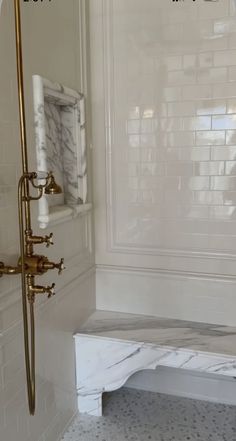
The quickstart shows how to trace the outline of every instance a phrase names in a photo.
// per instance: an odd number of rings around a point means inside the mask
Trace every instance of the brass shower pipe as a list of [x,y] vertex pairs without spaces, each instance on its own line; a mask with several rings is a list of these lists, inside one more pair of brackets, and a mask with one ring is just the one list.
[[[62,192],[61,188],[56,183],[52,173],[46,174],[43,184],[38,184],[38,177],[37,173],[28,171],[28,166],[27,145],[24,88],[21,25],[20,0],[14,0],[15,24],[16,50],[17,72],[19,110],[22,165],[23,172],[18,184],[18,209],[20,241],[20,256],[16,266],[8,266],[0,261],[0,276],[21,274],[22,298],[24,338],[26,375],[29,410],[30,414],[34,416],[35,410],[35,332],[34,307],[36,294],[46,294],[50,297],[55,294],[54,287],[54,283],[50,286],[40,286],[35,284],[35,276],[43,274],[52,269],[58,269],[60,274],[64,268],[64,263],[63,259],[58,263],[50,262],[46,256],[34,254],[34,245],[45,243],[48,248],[52,243],[52,234],[44,236],[37,236],[33,234],[31,223],[31,211],[30,207],[31,201],[39,200],[44,194],[57,194]],[[30,190],[33,189],[37,192],[36,196],[32,196]]]

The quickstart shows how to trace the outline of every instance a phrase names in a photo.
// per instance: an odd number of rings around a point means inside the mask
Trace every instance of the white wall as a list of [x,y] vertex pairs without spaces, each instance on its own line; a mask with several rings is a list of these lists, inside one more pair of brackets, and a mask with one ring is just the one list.
[[[90,0],[91,30],[94,170],[95,190],[97,289],[97,304],[99,308],[145,313],[172,317],[236,325],[235,269],[236,231],[235,213],[236,201],[235,183],[236,83],[235,1],[221,0],[217,2],[177,2],[157,0]],[[214,279],[220,273],[230,277]]]
[[[221,0],[217,2],[157,0],[90,0],[91,31],[91,52],[95,217],[97,274],[96,287],[98,308],[223,324],[236,325],[236,285],[235,281],[236,261],[236,225],[235,221],[236,195],[236,145],[236,75],[235,0]],[[157,390],[163,379],[163,391],[180,393],[181,388],[188,396],[197,396],[202,390],[202,397],[221,400],[224,391],[234,390],[233,382],[218,386],[209,379],[186,377],[184,381],[168,372],[159,377],[149,373],[138,374],[128,384]],[[231,403],[234,395],[230,393],[223,399]]]
[[[59,279],[55,271],[37,282],[42,283],[56,282],[57,295],[49,301],[46,297],[37,300],[36,323],[36,336],[37,352],[36,356],[37,376],[37,408],[35,417],[28,417],[25,383],[22,326],[22,319],[19,277],[4,277],[0,279],[0,437],[1,441],[56,441],[76,411],[73,332],[95,307],[94,257],[91,213],[53,228],[55,245],[49,251],[40,246],[38,252],[46,253],[50,258],[58,260],[64,255],[67,269]],[[33,118],[32,85],[32,74],[38,74],[87,93],[86,74],[85,76],[86,60],[82,61],[86,44],[85,33],[85,2],[77,0],[57,0],[53,2],[21,2],[22,9],[23,45],[25,68],[25,87],[30,170],[36,170]],[[19,254],[19,240],[17,218],[17,179],[21,173],[21,169],[14,37],[14,24],[13,1],[4,0],[0,20],[0,188],[0,260],[14,264]],[[33,204],[33,221],[35,233],[40,233],[36,220],[37,204]]]

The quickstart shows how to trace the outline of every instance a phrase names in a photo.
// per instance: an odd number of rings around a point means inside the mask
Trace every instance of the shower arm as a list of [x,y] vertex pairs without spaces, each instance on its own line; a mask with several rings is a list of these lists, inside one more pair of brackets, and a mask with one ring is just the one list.
[[[23,172],[18,184],[18,211],[20,243],[20,256],[16,266],[9,266],[0,261],[0,278],[4,275],[14,275],[21,274],[22,300],[23,317],[25,360],[29,413],[34,416],[36,399],[35,388],[35,337],[34,306],[36,294],[46,294],[50,297],[55,294],[54,283],[50,286],[40,286],[35,284],[35,276],[41,275],[52,269],[58,269],[60,275],[64,267],[64,261],[62,258],[59,263],[50,262],[46,256],[34,254],[34,245],[45,243],[48,248],[52,243],[52,234],[43,236],[37,236],[33,234],[31,222],[31,201],[39,200],[44,194],[58,194],[62,192],[61,188],[56,183],[52,172],[47,173],[42,184],[37,184],[37,172],[28,172],[28,163],[25,110],[23,66],[22,49],[21,23],[20,8],[20,0],[14,0],[15,24],[16,50],[18,92],[22,164],[22,168]],[[32,196],[30,191],[31,189],[37,192],[37,196]]]

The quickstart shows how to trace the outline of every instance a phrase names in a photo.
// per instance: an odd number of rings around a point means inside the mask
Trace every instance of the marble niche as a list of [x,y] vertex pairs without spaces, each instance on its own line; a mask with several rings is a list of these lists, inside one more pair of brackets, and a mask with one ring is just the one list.
[[91,205],[87,201],[87,171],[86,148],[85,125],[85,109],[84,96],[76,91],[68,88],[58,83],[54,83],[38,75],[33,75],[33,88],[36,144],[37,170],[39,179],[44,180],[46,172],[52,171],[58,184],[62,187],[63,193],[59,195],[49,196],[44,195],[39,202],[39,212],[38,219],[40,228],[46,228],[50,225],[63,222],[79,215],[91,209]]

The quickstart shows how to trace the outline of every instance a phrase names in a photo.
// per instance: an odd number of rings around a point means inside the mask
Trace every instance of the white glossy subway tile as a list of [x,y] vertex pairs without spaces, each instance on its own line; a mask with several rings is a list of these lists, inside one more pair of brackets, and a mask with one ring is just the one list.
[[223,204],[221,205],[236,206],[236,190],[232,190],[234,191],[224,191],[223,194]]
[[181,100],[182,96],[182,92],[181,87],[165,87],[163,90],[163,96],[165,100],[165,101],[169,102],[173,101],[177,101]]
[[136,134],[138,135],[129,135],[128,138],[128,142],[130,147],[134,147],[137,148],[140,146],[140,135]]
[[172,161],[171,162],[167,162],[165,167],[167,176],[192,176],[193,174],[193,164],[192,162]]
[[183,130],[190,131],[210,130],[211,128],[211,117],[209,116],[200,116],[196,117],[183,117]]
[[175,208],[176,213],[176,217],[187,217],[182,213],[186,212],[186,206],[191,206],[191,205],[194,201],[194,193],[191,189],[187,188],[184,189],[184,190],[180,188],[176,188],[175,190],[168,189],[164,189],[164,200],[166,205],[170,205]]
[[220,191],[195,191],[194,194],[194,201],[196,204],[211,205],[223,205],[224,203],[224,192]]
[[196,75],[197,77],[196,71],[192,70],[188,71],[190,70],[185,69],[185,70],[172,71],[168,72],[167,78],[168,82],[168,84],[172,85],[177,85],[194,84],[196,81]]
[[164,118],[160,120],[160,129],[165,132],[181,131],[183,128],[183,122],[182,118],[177,118]]
[[180,155],[179,159],[183,160],[202,161],[206,161],[210,160],[210,156],[211,152],[210,147],[184,147],[180,149]]
[[178,70],[182,68],[182,57],[181,55],[175,56],[169,56],[165,57],[164,61],[163,61],[165,66],[167,67],[167,70],[171,71]]
[[156,147],[156,134],[144,133],[146,134],[141,134],[140,139],[140,147],[148,147],[148,148],[152,147]]
[[208,115],[221,114],[225,114],[226,112],[226,101],[224,100],[204,100],[196,103],[196,113],[199,115]]
[[236,177],[228,176],[221,176],[219,177],[212,177],[211,180],[211,189],[214,190],[234,190],[236,187]]
[[140,169],[140,175],[143,176],[160,176],[164,175],[164,165],[163,163],[159,163],[155,164],[143,163],[145,164],[141,164]]
[[235,113],[236,115],[236,99],[234,98],[230,99],[227,102],[227,113],[230,114]]
[[211,150],[211,159],[214,160],[236,160],[236,146],[220,146],[218,147],[212,147]]
[[193,69],[194,74],[195,73],[194,70],[196,68],[197,64],[197,55],[195,54],[188,54],[183,56],[183,67],[186,69]]
[[212,129],[215,130],[219,130],[236,129],[236,114],[234,115],[228,115],[212,116]]
[[182,116],[188,116],[195,115],[195,102],[191,102],[188,101],[184,102],[178,102],[168,103],[168,116],[170,117],[177,116],[175,117]]
[[[213,56],[213,52],[203,52],[205,53],[200,53],[198,56],[198,62],[199,68],[205,68],[203,69],[209,68],[213,66],[214,59]],[[206,72],[208,71],[207,69]]]
[[236,176],[236,161],[226,161],[225,166],[225,174],[227,175]]
[[188,132],[184,131],[178,131],[180,132],[175,132],[163,134],[163,136],[162,140],[163,146],[170,147],[195,146],[195,132],[191,131]]
[[232,81],[227,83],[222,83],[220,86],[215,84],[213,86],[211,98],[231,98],[236,96],[236,93],[235,86]]
[[221,83],[227,81],[228,70],[224,67],[216,68],[211,67],[213,68],[203,69],[205,70],[199,70],[197,77],[198,82],[203,84],[216,83]]
[[206,39],[202,39],[201,44],[201,50],[204,51],[222,51],[226,49],[228,49],[228,40],[227,36],[223,36],[220,38],[214,38],[214,35],[213,38]]
[[209,190],[210,188],[210,180],[209,176],[194,176],[189,178],[183,177],[181,177],[181,188],[183,189],[188,188],[192,190]]
[[195,175],[203,176],[206,175],[206,176],[223,175],[225,174],[225,165],[224,161],[216,161],[200,162],[201,161],[194,163],[194,169]]
[[213,206],[209,208],[209,217],[210,219],[221,220],[226,221],[224,220],[230,221],[235,219],[236,211],[236,207],[234,206]]
[[235,82],[236,80],[236,66],[232,66],[234,67],[230,67],[228,70],[228,75],[229,81]]
[[[229,33],[228,41],[228,45],[230,49],[235,49],[236,47],[236,33],[231,33],[230,35]],[[236,28],[236,24],[234,23],[235,28]],[[234,21],[235,23],[235,20]]]
[[159,153],[156,148],[142,148],[140,154],[141,162],[144,163],[148,162],[152,163],[153,162],[157,162],[159,157]]
[[236,130],[227,130],[226,133],[226,143],[227,147],[229,145],[236,145]]
[[221,145],[225,143],[225,131],[221,130],[217,131],[210,130],[212,131],[208,131],[196,132],[196,145],[200,146],[209,145]]
[[204,85],[206,84],[201,85],[197,84],[199,85],[190,85],[182,86],[182,94],[183,100],[188,100],[207,99],[211,99],[212,97],[212,86],[210,85]]
[[236,64],[236,50],[223,50],[225,51],[221,51],[215,52],[214,57],[214,65],[217,66],[231,66]]
[[[166,162],[169,161],[176,161],[181,160],[181,149],[179,148],[171,148],[169,147],[165,148],[166,147],[159,149],[159,160]],[[188,157],[187,159],[189,159]]]

